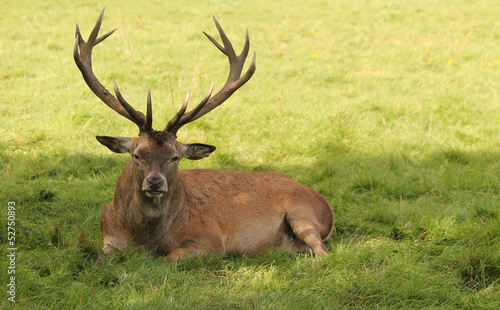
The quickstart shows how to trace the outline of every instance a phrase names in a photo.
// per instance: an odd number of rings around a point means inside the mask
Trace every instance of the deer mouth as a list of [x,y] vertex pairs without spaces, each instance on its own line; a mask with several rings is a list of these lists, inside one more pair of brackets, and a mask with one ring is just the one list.
[[148,196],[150,198],[159,198],[163,196],[166,192],[167,191],[145,191],[146,196]]

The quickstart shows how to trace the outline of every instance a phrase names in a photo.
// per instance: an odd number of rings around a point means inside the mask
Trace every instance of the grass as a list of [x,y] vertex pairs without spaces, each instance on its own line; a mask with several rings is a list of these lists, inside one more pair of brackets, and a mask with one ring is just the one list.
[[[137,108],[144,111],[147,86],[152,86],[155,128],[162,128],[173,114],[189,86],[197,100],[204,96],[212,81],[220,88],[227,74],[225,59],[200,32],[217,33],[210,16],[215,15],[237,48],[242,47],[246,27],[250,31],[251,51],[257,51],[257,74],[223,106],[178,132],[180,141],[214,144],[218,151],[203,161],[182,163],[183,169],[200,168],[279,171],[317,190],[327,198],[335,213],[336,234],[326,243],[333,255],[320,259],[274,251],[258,256],[239,255],[195,257],[173,263],[130,248],[114,255],[110,263],[98,268],[90,268],[103,247],[98,221],[103,207],[111,200],[116,180],[129,157],[113,154],[94,140],[95,134],[136,136],[135,126],[105,106],[86,87],[72,59],[75,21],[87,36],[104,4],[99,2],[45,1],[1,1],[0,33],[0,154],[1,240],[7,240],[7,202],[16,202],[16,304],[8,302],[5,286],[0,295],[0,307],[18,309],[150,309],[178,308],[341,309],[373,308],[394,309],[496,309],[500,303],[500,104],[497,93],[500,76],[500,9],[495,1],[323,1],[291,2],[247,1],[183,3],[108,1],[102,32],[117,28],[117,32],[94,50],[94,71],[109,88],[115,75],[125,97]],[[1,259],[0,283],[8,284],[7,261]]]

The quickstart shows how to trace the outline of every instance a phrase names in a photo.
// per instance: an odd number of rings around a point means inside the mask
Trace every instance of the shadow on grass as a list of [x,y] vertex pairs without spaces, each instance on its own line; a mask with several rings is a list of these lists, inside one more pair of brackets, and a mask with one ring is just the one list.
[[[500,275],[500,256],[478,248],[491,245],[500,231],[498,227],[500,183],[500,152],[466,152],[455,150],[447,150],[419,158],[412,158],[404,154],[379,156],[355,153],[341,144],[327,143],[319,148],[314,166],[287,166],[286,172],[282,167],[269,165],[248,166],[240,163],[235,154],[218,154],[215,169],[257,171],[273,171],[284,174],[316,190],[326,197],[335,212],[336,235],[326,244],[334,252],[337,243],[378,238],[387,238],[397,242],[421,241],[433,245],[428,250],[440,256],[444,247],[458,244],[466,248],[473,244],[472,250],[450,259],[450,265],[457,270],[467,287],[479,290],[492,286]],[[2,196],[15,201],[20,206],[19,213],[20,247],[34,255],[56,251],[70,251],[75,258],[84,261],[72,267],[76,274],[90,266],[100,253],[101,239],[98,221],[104,205],[110,201],[117,178],[129,160],[128,156],[76,154],[61,153],[54,155],[41,153],[35,156],[18,155],[1,157],[3,175],[1,190]],[[212,269],[217,271],[222,263],[243,261],[247,264],[265,264],[269,256],[261,258],[231,254],[220,261],[191,259],[177,264],[179,270],[211,269],[206,264],[215,264]],[[40,276],[46,277],[53,272],[42,264],[39,269]],[[271,253],[272,262],[281,259],[290,260],[290,255],[281,253],[278,258]],[[1,230],[2,237],[6,237],[6,228]]]
[[458,252],[444,259],[458,274],[466,288],[481,291],[497,283],[500,276],[500,258],[497,237],[500,233],[500,152],[470,152],[453,149],[447,149],[424,156],[412,156],[403,153],[378,156],[354,152],[339,143],[331,142],[317,147],[318,151],[314,166],[287,166],[287,170],[269,165],[248,166],[239,164],[234,155],[220,156],[221,169],[256,171],[269,170],[284,174],[320,192],[330,203],[335,214],[336,233],[326,244],[334,253],[336,244],[344,242],[354,243],[383,238],[397,242],[426,244],[427,256],[446,257],[445,251]]

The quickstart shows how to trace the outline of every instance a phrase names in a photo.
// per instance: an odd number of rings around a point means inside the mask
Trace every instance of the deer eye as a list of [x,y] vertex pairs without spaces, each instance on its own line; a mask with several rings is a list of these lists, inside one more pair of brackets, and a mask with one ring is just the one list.
[[171,162],[175,162],[174,163],[179,161],[180,160],[178,156],[174,156],[171,160]]
[[133,158],[138,161],[140,160],[140,157],[136,154],[135,155],[134,153]]

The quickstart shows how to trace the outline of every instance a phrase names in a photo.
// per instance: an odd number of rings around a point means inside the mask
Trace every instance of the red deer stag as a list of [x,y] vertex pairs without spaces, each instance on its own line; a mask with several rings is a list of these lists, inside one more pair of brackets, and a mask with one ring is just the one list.
[[216,148],[206,144],[184,144],[176,140],[176,134],[181,127],[203,116],[221,104],[252,77],[256,67],[256,54],[247,72],[241,74],[249,49],[248,31],[242,53],[237,57],[227,36],[214,18],[223,46],[206,33],[207,38],[229,59],[229,76],[226,83],[218,93],[211,97],[213,84],[207,96],[190,112],[186,113],[189,96],[189,92],[182,107],[161,132],[152,129],[151,95],[148,88],[146,115],[133,109],[122,96],[114,79],[115,97],[99,82],[92,70],[91,55],[93,47],[111,35],[114,30],[98,38],[98,34],[104,14],[104,8],[87,42],[83,40],[77,25],[74,49],[74,59],[88,86],[104,103],[139,127],[139,136],[134,138],[101,136],[95,138],[115,153],[130,153],[132,157],[117,181],[113,199],[103,210],[100,223],[104,242],[103,251],[105,255],[111,253],[113,249],[128,246],[142,246],[172,260],[188,255],[231,252],[258,253],[273,248],[282,247],[290,251],[311,251],[319,257],[328,253],[323,241],[331,236],[333,229],[333,213],[327,201],[317,192],[286,177],[275,173],[207,170],[179,170],[178,165],[181,158],[196,160],[209,156]]

